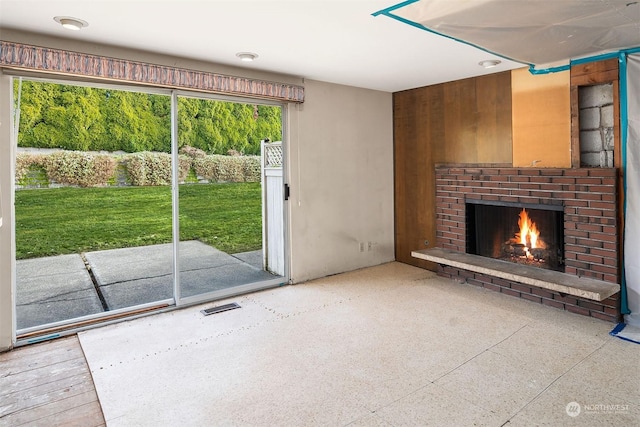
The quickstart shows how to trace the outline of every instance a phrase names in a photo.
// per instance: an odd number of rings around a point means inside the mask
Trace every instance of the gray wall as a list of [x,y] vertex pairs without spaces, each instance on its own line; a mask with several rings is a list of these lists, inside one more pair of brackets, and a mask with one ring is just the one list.
[[[292,195],[290,206],[291,256],[291,276],[294,283],[389,261],[394,259],[392,105],[391,94],[313,81],[305,81],[305,104],[294,108],[290,121],[292,128],[289,158]],[[365,251],[360,253],[359,242],[365,242]]]
[[[285,142],[288,146],[287,181],[291,186],[291,197],[288,209],[289,225],[288,229],[290,276],[294,283],[369,266],[393,260],[393,183],[392,94],[314,81],[304,81],[297,77],[268,73],[125,49],[12,31],[3,30],[2,40],[11,41],[186,68],[305,85],[306,101],[301,105],[290,104],[287,108],[289,119]],[[0,76],[0,181],[3,221],[0,231],[0,350],[10,347],[13,333],[13,304],[14,261],[12,227],[12,166],[13,153],[10,129],[10,89],[8,76]],[[365,242],[365,251],[361,253],[359,242]]]

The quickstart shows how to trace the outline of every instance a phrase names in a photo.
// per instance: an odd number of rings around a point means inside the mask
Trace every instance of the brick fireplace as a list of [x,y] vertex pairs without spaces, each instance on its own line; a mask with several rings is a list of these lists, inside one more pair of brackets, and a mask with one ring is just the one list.
[[[436,201],[437,223],[436,227],[437,247],[465,254],[468,250],[470,237],[467,228],[468,203],[485,205],[490,204],[515,206],[526,205],[562,212],[560,227],[562,232],[562,260],[564,273],[583,278],[588,278],[611,283],[620,283],[619,258],[619,234],[617,225],[616,168],[582,168],[578,169],[485,167],[453,167],[449,165],[436,166]],[[572,312],[617,323],[620,318],[619,292],[601,301],[580,297],[504,279],[439,263],[438,274],[453,279]]]

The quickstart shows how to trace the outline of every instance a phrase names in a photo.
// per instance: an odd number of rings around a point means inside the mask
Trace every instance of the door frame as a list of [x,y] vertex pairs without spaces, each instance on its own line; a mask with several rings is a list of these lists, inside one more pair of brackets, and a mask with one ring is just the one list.
[[[10,271],[11,295],[11,340],[13,347],[55,338],[76,333],[83,330],[157,313],[284,285],[289,283],[289,221],[286,200],[283,218],[283,225],[285,245],[285,276],[269,280],[257,282],[183,298],[180,294],[179,253],[178,148],[178,129],[177,96],[195,97],[219,101],[277,106],[281,107],[282,115],[283,173],[285,183],[287,179],[288,111],[288,103],[248,97],[236,97],[165,88],[138,85],[100,82],[91,80],[78,80],[61,78],[57,76],[18,72],[4,72],[0,74],[1,79],[7,79],[11,90],[7,97],[10,105],[10,138],[9,157],[11,178],[9,191],[3,192],[5,197],[8,192],[11,203],[9,207],[3,206],[5,228],[10,226],[11,267]],[[16,320],[16,294],[17,290],[15,220],[15,166],[17,150],[17,133],[14,133],[15,124],[14,120],[15,108],[13,92],[14,81],[19,78],[52,83],[164,95],[171,96],[171,113],[172,179],[171,190],[172,194],[173,260],[174,294],[172,298],[104,312],[34,327],[18,330]]]

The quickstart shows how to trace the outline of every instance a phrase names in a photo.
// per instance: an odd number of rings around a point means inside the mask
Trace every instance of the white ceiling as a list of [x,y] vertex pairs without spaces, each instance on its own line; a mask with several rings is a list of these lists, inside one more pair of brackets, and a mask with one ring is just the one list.
[[[516,68],[523,65],[503,60],[499,66],[488,70],[479,66],[478,62],[496,57],[483,51],[402,23],[386,16],[373,17],[372,13],[397,4],[400,0],[303,0],[289,1],[267,0],[109,0],[0,0],[0,38],[5,27],[50,35],[132,48],[231,65],[289,74],[311,79],[392,92]],[[66,30],[53,20],[54,16],[71,16],[87,21],[90,25],[80,31]],[[256,52],[260,57],[252,63],[242,63],[236,56],[236,52]]]
[[567,66],[572,61],[632,49],[640,46],[640,2],[635,0],[485,0],[463,1],[441,0],[424,0],[403,3],[401,7],[393,11],[395,17],[406,20],[457,40],[464,40],[474,45],[507,58],[534,65],[539,71],[555,66]]

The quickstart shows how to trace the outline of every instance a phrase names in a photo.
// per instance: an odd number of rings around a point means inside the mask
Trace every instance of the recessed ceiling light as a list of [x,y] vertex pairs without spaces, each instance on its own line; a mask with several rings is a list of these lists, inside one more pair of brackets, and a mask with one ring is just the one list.
[[500,64],[502,62],[499,60],[484,60],[477,63],[481,66],[485,68],[492,68]]
[[254,53],[248,52],[240,52],[235,55],[239,58],[244,62],[251,62],[258,58],[258,55]]
[[70,30],[77,31],[89,25],[86,21],[76,18],[64,16],[57,16],[52,19],[60,24],[65,28]]

